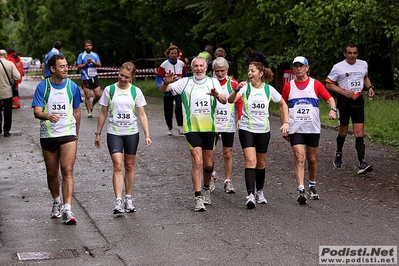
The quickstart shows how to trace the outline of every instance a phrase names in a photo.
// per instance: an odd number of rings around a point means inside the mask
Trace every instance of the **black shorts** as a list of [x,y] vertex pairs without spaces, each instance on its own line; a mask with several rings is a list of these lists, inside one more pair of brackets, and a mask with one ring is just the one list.
[[216,146],[216,141],[217,133],[215,132],[190,132],[185,134],[186,139],[189,145],[190,150],[196,147],[200,147],[204,150],[214,150],[215,144]]
[[292,134],[289,134],[289,138],[291,146],[293,146],[299,144],[303,144],[310,147],[318,147],[319,144],[320,134],[304,133],[296,133]]
[[344,126],[348,126],[349,124],[349,119],[351,118],[353,124],[355,123],[359,123],[364,124],[364,107],[362,108],[340,109],[338,111],[339,121],[339,125]]
[[133,135],[126,135],[118,136],[120,135],[107,134],[107,142],[108,148],[110,155],[114,154],[115,153],[123,153],[131,155],[136,155],[139,141],[139,133],[137,133]]
[[92,90],[100,86],[100,85],[99,81],[98,76],[96,76],[92,78],[87,80],[82,80],[82,87],[84,87],[88,89]]
[[[222,135],[221,136],[222,144],[223,147],[233,147],[234,139],[234,132],[223,132],[218,134]],[[215,145],[217,145],[218,139],[217,137]]]
[[267,153],[269,143],[271,136],[271,135],[270,131],[266,133],[254,133],[244,130],[239,129],[239,138],[241,145],[242,149],[244,149],[250,147],[255,147],[257,153]]
[[61,145],[77,140],[77,137],[74,135],[69,135],[67,136],[58,137],[48,138],[40,138],[40,143],[42,148],[47,151],[52,152],[58,150]]

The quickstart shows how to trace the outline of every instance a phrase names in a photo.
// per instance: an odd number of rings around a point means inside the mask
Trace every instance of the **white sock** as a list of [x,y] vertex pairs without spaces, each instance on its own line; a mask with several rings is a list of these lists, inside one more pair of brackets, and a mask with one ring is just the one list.
[[226,183],[231,182],[231,179],[225,179],[224,183],[225,182]]
[[64,211],[71,211],[71,204],[64,204]]
[[58,197],[53,199],[54,201],[54,203],[60,204],[61,202],[61,198],[59,195]]
[[304,185],[299,185],[298,188],[298,190],[303,190],[304,189]]

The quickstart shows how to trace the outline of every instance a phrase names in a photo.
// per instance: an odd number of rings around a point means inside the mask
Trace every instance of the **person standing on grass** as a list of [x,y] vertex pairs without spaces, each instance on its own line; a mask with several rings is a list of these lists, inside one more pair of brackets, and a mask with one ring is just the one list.
[[[141,89],[131,84],[136,71],[136,66],[131,62],[125,62],[121,67],[118,76],[118,82],[105,88],[99,102],[102,107],[98,118],[97,129],[95,136],[94,144],[97,148],[101,148],[101,132],[108,116],[107,139],[108,148],[113,164],[113,176],[112,176],[114,192],[116,199],[113,214],[118,214],[126,212],[135,212],[136,208],[133,204],[132,196],[135,179],[135,164],[136,154],[139,142],[139,131],[137,119],[139,119],[145,135],[145,142],[148,147],[152,144],[147,117],[144,107],[147,103]],[[125,186],[125,198],[123,203],[122,199],[122,194]],[[137,112],[137,117],[134,113]]]
[[294,155],[294,171],[299,193],[297,200],[300,205],[307,204],[307,198],[304,185],[305,179],[305,165],[306,159],[308,164],[309,180],[309,199],[319,199],[319,195],[316,191],[316,177],[318,166],[317,155],[321,129],[321,125],[319,112],[319,97],[321,97],[329,104],[330,110],[328,115],[330,119],[336,119],[336,108],[334,99],[328,92],[321,82],[308,76],[309,68],[309,62],[304,56],[299,56],[294,58],[292,65],[295,74],[295,78],[284,85],[282,95],[283,99],[287,102],[289,110],[289,130],[288,135],[283,136],[290,142]]
[[[88,114],[87,118],[92,118],[93,109],[95,105],[101,97],[101,90],[97,71],[97,67],[101,67],[101,62],[98,54],[92,51],[93,47],[92,41],[86,40],[84,44],[85,51],[79,54],[77,61],[77,68],[81,73],[81,84],[84,91],[85,99],[85,104]],[[90,101],[90,95],[92,90],[94,94],[94,97],[92,103]]]
[[[166,73],[164,81],[159,87],[160,91],[165,92],[171,91],[174,95],[178,94],[182,94],[183,112],[183,126],[184,134],[187,140],[192,160],[191,174],[194,190],[195,208],[195,212],[206,211],[205,204],[211,204],[210,189],[211,174],[213,170],[214,162],[214,151],[217,134],[216,111],[217,101],[224,104],[226,103],[226,96],[222,93],[222,89],[217,79],[206,76],[207,63],[202,57],[196,57],[191,61],[191,66],[194,76],[183,78],[174,82],[176,76],[170,71]],[[201,191],[202,177],[203,175],[203,185]]]
[[374,89],[368,76],[368,65],[366,61],[357,59],[358,55],[358,47],[354,44],[347,44],[344,48],[343,53],[346,59],[334,65],[326,80],[326,85],[327,89],[337,94],[337,107],[339,111],[339,132],[336,139],[337,147],[333,163],[336,168],[341,168],[342,164],[342,153],[343,147],[348,131],[349,119],[351,118],[353,126],[353,130],[355,138],[355,146],[359,163],[357,174],[364,174],[373,170],[373,165],[366,162],[365,157],[364,128],[364,102],[363,91],[365,87],[368,91],[368,98],[374,97]]
[[[156,84],[158,89],[164,80],[166,74],[170,71],[175,75],[175,81],[187,76],[187,72],[185,63],[178,59],[179,54],[179,50],[177,46],[172,45],[165,50],[165,55],[169,58],[163,62],[158,69],[158,72],[156,76]],[[170,92],[164,92],[163,100],[164,106],[164,115],[166,123],[168,127],[168,132],[166,133],[170,136],[173,135],[173,108],[175,108],[175,114],[176,120],[178,127],[178,134],[183,136],[183,118],[182,109],[181,94],[174,95]]]
[[245,161],[245,180],[247,192],[246,203],[247,208],[251,209],[256,207],[256,203],[263,204],[268,203],[264,196],[264,189],[266,158],[269,143],[271,136],[269,118],[269,106],[270,100],[278,104],[280,108],[281,132],[285,135],[288,131],[289,126],[288,117],[288,108],[286,103],[276,89],[267,83],[273,80],[273,73],[270,68],[265,68],[261,62],[253,62],[249,64],[248,71],[249,82],[245,81],[241,82],[230,95],[228,99],[228,103],[236,103],[241,97],[243,101],[243,113],[239,127],[239,138],[243,152]]
[[[71,210],[74,188],[74,176],[73,172],[77,151],[77,143],[80,125],[81,116],[80,105],[82,101],[80,91],[77,85],[67,77],[68,71],[68,65],[64,55],[54,54],[48,61],[48,66],[52,74],[51,77],[44,80],[39,83],[35,91],[32,103],[35,118],[40,119],[40,142],[46,167],[48,187],[53,198],[53,205],[51,214],[51,218],[57,218],[62,217],[64,224],[76,224],[77,222]],[[59,171],[61,172],[62,180],[62,191],[63,201],[61,200]]]

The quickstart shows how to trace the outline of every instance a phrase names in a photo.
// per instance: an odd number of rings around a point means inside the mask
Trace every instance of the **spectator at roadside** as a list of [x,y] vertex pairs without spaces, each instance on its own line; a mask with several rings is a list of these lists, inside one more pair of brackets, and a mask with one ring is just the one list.
[[263,53],[253,50],[252,48],[248,48],[247,51],[248,54],[245,60],[247,66],[248,66],[253,62],[258,62],[262,63],[266,68],[268,65],[266,57]]
[[[5,50],[0,50],[0,64],[1,62],[0,71],[0,104],[0,117],[2,116],[1,111],[3,108],[4,120],[4,124],[3,129],[0,122],[0,135],[4,130],[4,137],[10,137],[10,131],[12,123],[12,96],[13,98],[12,85],[13,83],[21,78],[21,76],[16,67],[15,64],[7,60],[6,61],[7,53]],[[1,123],[2,122],[0,118]]]
[[14,63],[17,69],[20,74],[21,78],[17,81],[15,81],[16,95],[13,95],[12,104],[12,108],[15,109],[20,108],[20,103],[18,90],[19,88],[19,84],[22,82],[22,77],[24,73],[24,65],[20,57],[13,48],[9,48],[5,50],[7,51],[7,57],[6,59]]

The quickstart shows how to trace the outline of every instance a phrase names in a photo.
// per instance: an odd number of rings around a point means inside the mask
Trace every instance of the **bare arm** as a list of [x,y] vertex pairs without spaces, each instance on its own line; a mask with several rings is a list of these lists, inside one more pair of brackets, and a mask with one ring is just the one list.
[[102,106],[101,111],[100,111],[97,123],[96,133],[95,136],[94,145],[98,148],[102,147],[101,146],[100,144],[101,136],[101,132],[105,123],[106,119],[108,115],[108,106]]
[[138,117],[140,121],[142,127],[145,134],[145,141],[147,145],[148,146],[149,146],[153,143],[152,142],[150,135],[148,120],[144,107],[143,106],[141,107],[137,107]]
[[247,85],[247,82],[245,81],[241,81],[243,82],[240,82],[230,95],[228,98],[228,102],[231,103],[235,103],[241,96],[242,95],[237,92],[241,89],[241,88]]
[[329,119],[333,120],[336,119],[336,111],[333,110],[334,109],[336,110],[336,106],[335,101],[333,97],[332,97],[327,101],[328,103],[330,108],[329,115]]
[[81,111],[80,107],[77,108],[73,110],[73,115],[76,121],[76,137],[78,137],[79,133],[81,118]]
[[374,89],[373,91],[373,87],[369,78],[367,76],[364,81],[364,84],[365,86],[368,90],[368,96],[369,98],[373,98],[375,94]]
[[351,91],[347,90],[345,90],[341,88],[335,84],[331,83],[326,83],[326,88],[331,91],[335,93],[340,94],[348,98],[351,98],[353,93]]
[[40,120],[48,120],[53,123],[55,123],[59,121],[59,116],[55,114],[48,114],[43,112],[43,108],[39,106],[35,106],[34,109],[34,117]]
[[167,92],[172,91],[172,86],[171,88],[170,83],[173,83],[175,79],[175,75],[169,70],[166,74],[165,72],[164,82],[162,82],[159,88],[160,91],[163,92]]
[[289,124],[288,106],[285,101],[281,97],[281,99],[278,103],[278,104],[280,107],[280,118],[282,126],[281,125],[280,130],[285,136],[288,132],[289,126]]
[[212,96],[216,98],[220,103],[225,104],[226,104],[227,100],[224,94],[225,93],[218,93],[216,89],[212,87],[211,92],[207,93],[207,94]]

